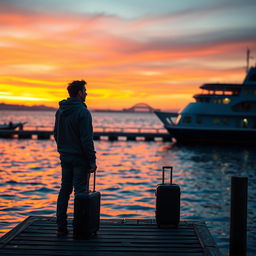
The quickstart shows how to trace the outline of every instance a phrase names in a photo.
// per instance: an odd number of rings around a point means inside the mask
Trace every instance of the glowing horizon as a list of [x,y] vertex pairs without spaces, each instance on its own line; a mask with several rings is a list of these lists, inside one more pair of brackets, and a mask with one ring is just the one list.
[[99,108],[116,109],[128,108],[140,102],[146,103],[155,108],[166,109],[179,109],[192,100],[192,95],[199,92],[198,88],[202,83],[213,82],[227,82],[238,83],[242,82],[245,74],[245,52],[248,47],[255,53],[256,49],[256,28],[254,24],[254,12],[256,5],[254,1],[235,1],[231,6],[225,1],[205,1],[197,0],[193,4],[158,2],[156,10],[156,1],[150,0],[146,3],[131,0],[129,4],[120,2],[111,5],[111,1],[82,1],[76,0],[73,5],[65,1],[53,1],[36,2],[29,0],[19,1],[11,0],[1,2],[0,31],[1,68],[0,73],[0,103],[31,105],[35,104],[57,107],[59,101],[67,97],[66,85],[73,80],[86,79],[88,94],[87,102],[90,108],[95,109]]

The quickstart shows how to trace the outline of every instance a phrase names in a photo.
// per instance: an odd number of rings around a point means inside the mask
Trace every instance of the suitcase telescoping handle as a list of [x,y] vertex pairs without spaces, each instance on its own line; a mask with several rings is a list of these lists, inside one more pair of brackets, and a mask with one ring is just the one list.
[[164,175],[165,169],[170,169],[170,184],[172,184],[172,177],[173,167],[171,166],[163,166],[162,169],[163,169],[162,174],[162,184],[164,184],[165,176]]
[[93,188],[93,192],[97,191],[96,190],[96,171],[95,169],[94,175]]

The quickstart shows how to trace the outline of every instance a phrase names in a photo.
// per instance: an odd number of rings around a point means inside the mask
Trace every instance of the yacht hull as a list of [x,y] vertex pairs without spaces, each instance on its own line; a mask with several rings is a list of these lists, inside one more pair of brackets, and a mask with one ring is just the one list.
[[256,129],[247,129],[241,130],[243,129],[236,130],[218,129],[220,130],[214,129],[202,129],[174,127],[168,127],[167,130],[176,141],[177,143],[186,144],[194,143],[195,144],[199,143],[202,144],[239,144],[256,145]]

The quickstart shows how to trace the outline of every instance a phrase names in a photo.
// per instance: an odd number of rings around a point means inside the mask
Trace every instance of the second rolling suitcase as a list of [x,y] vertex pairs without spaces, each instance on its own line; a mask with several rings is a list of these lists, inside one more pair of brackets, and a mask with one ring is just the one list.
[[74,209],[73,232],[73,237],[76,239],[84,239],[89,238],[96,233],[99,228],[100,220],[100,200],[101,196],[100,192],[96,192],[95,189],[96,171],[94,174],[94,182],[93,191],[88,193],[89,194],[84,193],[78,194],[75,196],[74,205]]
[[[172,175],[173,167],[171,166],[163,166],[162,183],[157,185],[156,194],[156,220],[157,224],[160,228],[162,226],[171,225],[178,226],[180,219],[180,187],[176,184],[172,184]],[[165,173],[165,169],[170,169],[170,183],[165,183],[164,175]]]

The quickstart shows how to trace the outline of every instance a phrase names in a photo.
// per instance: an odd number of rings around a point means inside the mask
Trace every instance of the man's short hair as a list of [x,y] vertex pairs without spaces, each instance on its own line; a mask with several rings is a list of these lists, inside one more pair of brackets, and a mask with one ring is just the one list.
[[70,83],[69,84],[67,88],[68,92],[70,97],[76,97],[79,91],[81,91],[85,88],[86,82],[87,81],[81,80],[76,80]]

